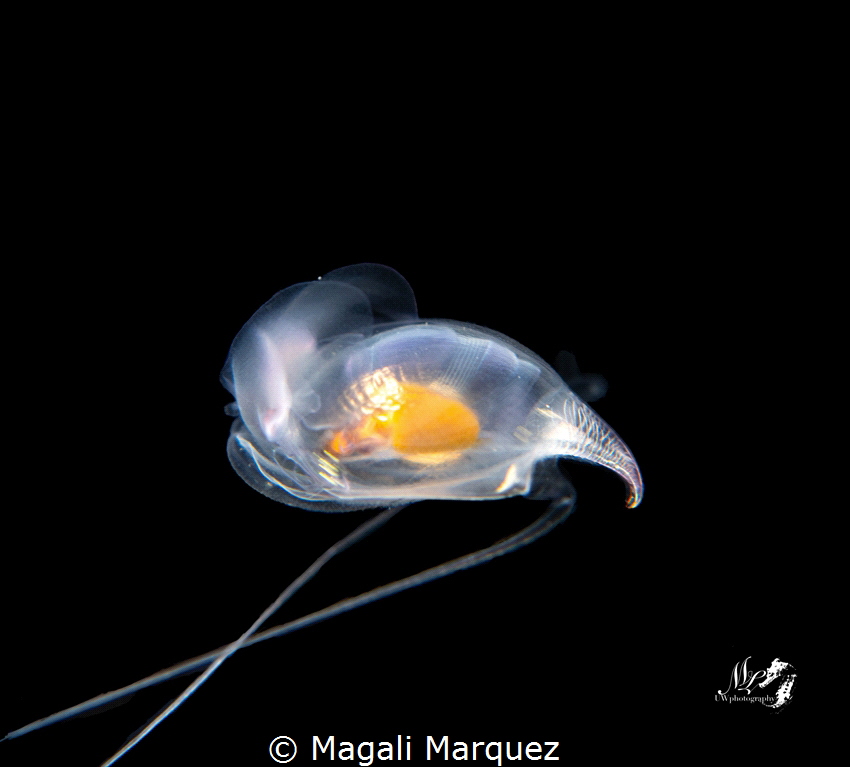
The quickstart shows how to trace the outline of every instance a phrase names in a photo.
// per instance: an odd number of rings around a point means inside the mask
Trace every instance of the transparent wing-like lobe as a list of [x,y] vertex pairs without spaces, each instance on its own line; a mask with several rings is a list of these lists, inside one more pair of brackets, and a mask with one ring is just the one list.
[[253,316],[236,337],[221,379],[235,396],[239,412],[227,448],[232,465],[248,484],[271,498],[307,509],[340,511],[406,503],[422,499],[488,499],[529,493],[535,464],[550,456],[567,455],[610,466],[631,486],[630,506],[640,501],[640,475],[627,447],[540,357],[503,335],[468,323],[418,319],[412,289],[396,271],[379,265],[363,264],[335,270],[316,282],[299,284],[278,293]]

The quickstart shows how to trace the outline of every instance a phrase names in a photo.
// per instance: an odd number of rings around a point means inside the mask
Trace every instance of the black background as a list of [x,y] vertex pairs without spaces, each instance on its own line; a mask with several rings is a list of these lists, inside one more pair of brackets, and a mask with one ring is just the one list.
[[[733,163],[716,142],[629,130],[630,142],[589,118],[563,149],[551,121],[548,134],[505,159],[483,133],[399,147],[401,160],[376,166],[356,145],[338,146],[331,130],[320,152],[295,143],[266,157],[267,137],[223,159],[203,136],[187,134],[117,146],[114,162],[56,168],[10,291],[20,304],[7,336],[14,383],[9,483],[25,488],[7,510],[4,682],[8,730],[235,639],[297,574],[370,513],[320,514],[277,505],[243,484],[225,459],[228,395],[217,380],[231,340],[253,311],[279,289],[349,263],[375,261],[398,268],[415,290],[421,316],[471,321],[507,334],[551,362],[562,348],[574,352],[583,371],[605,375],[610,393],[593,406],[630,446],[643,471],[647,494],[640,508],[626,510],[624,488],[616,476],[587,466],[567,466],[578,492],[577,512],[562,526],[532,547],[237,654],[198,693],[121,762],[144,765],[180,756],[190,764],[268,764],[267,745],[276,735],[290,735],[305,749],[312,734],[357,742],[411,735],[420,753],[424,735],[471,741],[560,741],[562,760],[581,742],[603,755],[624,746],[645,753],[673,726],[713,734],[762,714],[713,701],[739,660],[764,669],[774,657],[800,664],[800,623],[773,620],[778,569],[784,599],[801,600],[805,583],[774,555],[791,519],[776,475],[760,468],[769,445],[759,430],[774,396],[757,372],[786,318],[785,290],[774,283],[776,253],[799,253],[800,227],[776,195],[767,195],[763,168]],[[421,502],[334,562],[273,619],[280,622],[491,543],[525,525],[543,511],[539,504],[513,499],[488,503]],[[139,694],[117,709],[63,723],[4,745],[3,762],[98,764],[184,687],[186,677]],[[796,702],[782,716],[786,734],[793,730]]]

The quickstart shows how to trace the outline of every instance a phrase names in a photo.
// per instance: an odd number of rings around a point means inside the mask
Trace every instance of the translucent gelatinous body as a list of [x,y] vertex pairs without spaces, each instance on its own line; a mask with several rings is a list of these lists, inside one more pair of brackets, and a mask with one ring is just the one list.
[[397,504],[423,499],[488,499],[529,493],[535,464],[554,456],[566,456],[607,466],[619,474],[630,487],[629,506],[639,504],[643,486],[635,460],[621,439],[566,385],[561,377],[537,355],[501,334],[468,323],[419,319],[411,289],[396,271],[371,263],[337,269],[316,282],[298,284],[278,293],[258,311],[236,336],[222,380],[235,395],[238,410],[228,447],[231,464],[257,490],[277,500],[308,509],[339,511]]
[[[557,470],[555,458],[565,456],[606,466],[622,476],[629,488],[629,506],[637,506],[642,496],[641,475],[629,449],[548,364],[530,351],[501,334],[468,323],[419,319],[411,289],[398,273],[385,267],[367,264],[338,269],[318,281],[296,285],[278,293],[254,314],[235,339],[221,378],[237,400],[227,411],[236,417],[228,444],[230,462],[245,481],[271,498],[310,510],[340,511],[388,506],[331,546],[285,588],[271,605],[234,642],[14,730],[5,739],[9,740],[107,704],[146,687],[196,669],[206,669],[104,764],[108,766],[124,755],[199,688],[232,654],[260,641],[290,633],[367,604],[494,559],[536,541],[562,523],[574,508],[575,494],[569,480]],[[530,493],[552,501],[541,516],[529,525],[478,550],[337,601],[301,617],[259,632],[264,623],[329,561],[385,524],[411,502],[424,499],[486,500]],[[604,394],[604,380],[579,374],[574,358],[562,355],[559,363],[568,379],[589,398]]]

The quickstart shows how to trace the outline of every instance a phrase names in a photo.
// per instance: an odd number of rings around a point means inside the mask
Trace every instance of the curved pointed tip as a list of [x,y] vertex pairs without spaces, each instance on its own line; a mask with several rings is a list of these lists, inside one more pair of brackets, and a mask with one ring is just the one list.
[[618,435],[585,403],[573,396],[569,396],[565,404],[565,428],[559,432],[561,455],[572,457],[608,468],[620,476],[626,482],[629,492],[626,508],[635,508],[641,503],[643,496],[643,482],[637,462],[629,449]]
[[[636,477],[627,480],[629,491],[629,495],[626,506],[631,509],[636,507],[641,503],[643,496],[643,484],[639,469],[636,472]],[[636,463],[634,468],[637,469]]]
[[613,460],[602,462],[606,466],[614,471],[624,480],[628,489],[628,497],[625,506],[630,509],[638,506],[643,498],[644,488],[641,473],[636,461],[630,450],[615,433],[611,432],[609,438],[615,445],[615,455]]

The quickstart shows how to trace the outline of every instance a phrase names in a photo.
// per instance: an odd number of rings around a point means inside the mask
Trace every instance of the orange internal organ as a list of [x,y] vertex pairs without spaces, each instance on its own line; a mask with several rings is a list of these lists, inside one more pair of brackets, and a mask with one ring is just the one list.
[[327,449],[341,456],[368,453],[380,448],[390,446],[403,455],[415,456],[427,454],[456,452],[472,446],[477,440],[480,428],[476,415],[469,407],[459,400],[419,384],[403,383],[398,393],[386,407],[379,407],[353,427],[336,433],[331,439]]
[[474,444],[477,439],[480,427],[475,413],[463,403],[421,385],[405,383],[402,387],[403,394],[401,406],[390,414],[388,423],[391,433],[390,441],[393,447],[402,454],[430,453],[463,450]]

